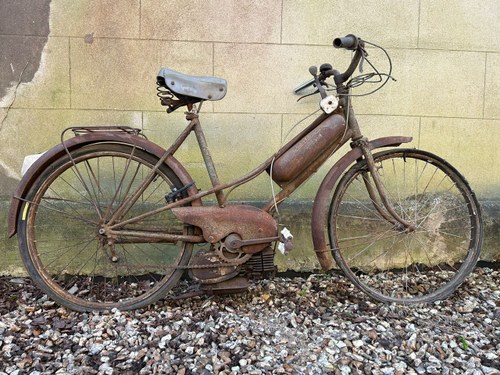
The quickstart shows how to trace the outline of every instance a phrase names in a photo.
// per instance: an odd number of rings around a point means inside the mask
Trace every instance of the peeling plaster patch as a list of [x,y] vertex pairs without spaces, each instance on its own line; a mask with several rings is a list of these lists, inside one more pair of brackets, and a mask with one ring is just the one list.
[[4,106],[9,105],[15,96],[16,87],[23,83],[31,82],[39,68],[43,49],[47,42],[49,33],[50,0],[39,0],[35,2],[30,0],[2,0],[0,4],[0,14],[2,14],[2,22],[0,22],[0,49],[2,53],[0,60],[0,104]]

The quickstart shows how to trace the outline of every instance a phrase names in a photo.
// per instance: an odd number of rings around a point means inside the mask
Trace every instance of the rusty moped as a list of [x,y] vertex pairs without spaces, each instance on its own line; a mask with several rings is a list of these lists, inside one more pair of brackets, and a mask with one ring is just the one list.
[[[391,80],[391,69],[387,74],[379,73],[368,58],[366,46],[379,47],[351,34],[333,40],[334,47],[352,51],[352,59],[346,71],[341,72],[326,64],[308,69],[313,78],[297,88],[297,93],[308,88],[320,96],[320,112],[316,119],[255,169],[231,182],[220,182],[200,121],[200,109],[203,102],[223,99],[227,90],[226,81],[222,78],[190,76],[163,67],[157,75],[158,97],[169,113],[185,106],[188,125],[166,149],[147,139],[141,130],[123,126],[68,128],[61,134],[61,142],[38,158],[23,177],[12,199],[9,215],[9,236],[17,234],[22,258],[31,278],[48,296],[64,306],[81,311],[140,308],[167,296],[175,296],[182,275],[187,274],[201,293],[232,293],[246,290],[251,278],[270,277],[276,272],[275,251],[289,252],[294,238],[279,220],[278,206],[350,140],[350,147],[329,169],[314,198],[311,222],[314,251],[324,272],[341,271],[359,288],[376,301],[404,304],[430,302],[447,297],[461,284],[476,264],[481,248],[483,229],[478,201],[464,177],[445,160],[429,152],[397,146],[411,142],[409,136],[391,136],[368,140],[362,133],[352,106],[352,89],[366,82],[380,82],[376,90]],[[231,202],[228,197],[234,189],[266,173],[280,190],[261,206]],[[211,184],[211,188],[199,189],[187,169],[174,155],[192,133],[196,138]],[[360,64],[369,64],[374,71],[353,76]]]

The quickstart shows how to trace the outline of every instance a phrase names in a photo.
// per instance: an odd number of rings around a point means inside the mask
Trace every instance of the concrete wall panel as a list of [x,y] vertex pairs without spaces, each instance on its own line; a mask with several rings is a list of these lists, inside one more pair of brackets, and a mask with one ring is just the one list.
[[422,118],[420,147],[435,153],[447,160],[461,172],[471,184],[478,194],[480,199],[500,199],[500,170],[497,165],[500,159],[500,148],[490,141],[500,139],[500,120],[492,120],[461,119],[439,118]]
[[[309,113],[319,108],[317,97],[312,97],[297,102],[298,96],[293,93],[293,89],[303,82],[312,78],[308,71],[310,65],[317,65],[334,60],[334,52],[332,47],[322,46],[307,46],[252,44],[216,44],[214,51],[215,74],[228,80],[228,93],[224,100],[214,103],[215,112],[275,113]],[[344,67],[348,65],[348,53],[343,54],[337,54],[335,62]]]
[[62,36],[85,37],[89,38],[96,37],[133,38],[138,38],[140,33],[140,0],[123,0],[119,1],[109,0],[72,1],[58,0],[51,0],[51,35],[56,36]]
[[23,161],[25,155],[40,153],[46,151],[60,142],[60,134],[66,127],[88,125],[124,125],[141,128],[141,113],[130,111],[123,112],[116,111],[70,110],[21,109],[11,109],[5,120],[0,134],[2,139],[2,162],[20,178],[20,172]]
[[[485,53],[453,51],[421,50],[389,50],[394,66],[392,74],[397,81],[388,83],[384,88],[375,94],[355,100],[358,112],[370,114],[408,115],[415,116],[435,116],[476,118],[482,117],[485,67]],[[364,86],[359,91],[368,90]]]
[[498,51],[500,47],[500,13],[500,3],[496,0],[485,0],[480,2],[467,0],[421,0],[419,46],[423,48],[453,49],[479,51]]
[[168,67],[189,74],[210,75],[212,71],[212,46],[208,43],[193,43],[146,40],[108,39],[96,39],[91,43],[87,43],[82,39],[71,39],[71,59],[72,63],[71,76],[72,106],[76,108],[135,110],[161,110],[162,108],[156,95],[156,75],[161,67]]
[[412,48],[417,46],[418,32],[418,22],[419,0],[414,0],[401,1],[397,0],[382,1],[374,0],[335,1],[327,0],[317,0],[313,1],[305,0],[284,0],[283,5],[283,43],[332,45],[333,38],[352,33],[366,40],[388,47],[401,47]]
[[493,118],[500,119],[500,107],[499,103],[500,93],[500,53],[488,53],[486,59],[485,95],[484,118]]
[[154,0],[142,0],[141,19],[142,37],[148,39],[161,39],[176,40],[234,42],[269,43],[279,43],[281,28],[281,1],[268,1],[262,0],[246,2],[227,0],[212,0],[208,1],[200,0],[189,1],[177,0],[170,1]]

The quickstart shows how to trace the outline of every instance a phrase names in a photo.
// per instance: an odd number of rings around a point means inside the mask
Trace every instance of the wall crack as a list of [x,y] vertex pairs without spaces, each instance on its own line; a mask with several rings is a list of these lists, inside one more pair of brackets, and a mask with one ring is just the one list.
[[19,87],[22,82],[22,77],[30,62],[30,60],[29,59],[26,63],[19,76],[19,78],[14,88],[11,102],[10,103],[6,108],[6,112],[1,121],[0,122],[0,132],[3,130],[4,124],[7,119],[8,116],[11,108],[15,101],[17,97],[17,92]]

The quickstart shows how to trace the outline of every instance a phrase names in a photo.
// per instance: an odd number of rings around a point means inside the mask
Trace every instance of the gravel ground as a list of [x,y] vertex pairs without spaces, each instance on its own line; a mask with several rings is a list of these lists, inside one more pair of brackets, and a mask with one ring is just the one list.
[[306,278],[277,278],[254,283],[248,293],[232,297],[226,296],[199,297],[178,301],[163,301],[145,309],[135,311],[86,314],[72,312],[58,306],[32,286],[29,279],[0,278],[0,374],[240,374],[323,374],[500,374],[500,271],[482,268],[477,270],[450,299],[430,305],[412,307],[378,304],[370,301],[341,276],[310,275]]

